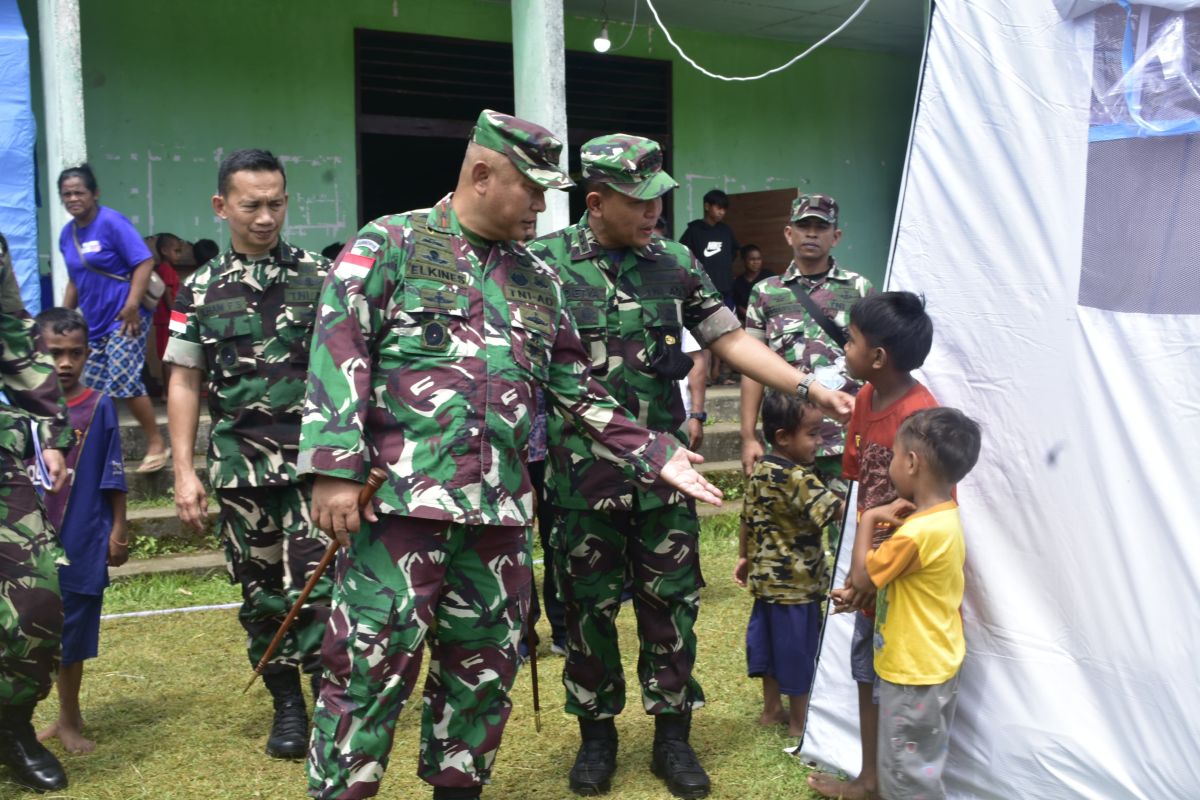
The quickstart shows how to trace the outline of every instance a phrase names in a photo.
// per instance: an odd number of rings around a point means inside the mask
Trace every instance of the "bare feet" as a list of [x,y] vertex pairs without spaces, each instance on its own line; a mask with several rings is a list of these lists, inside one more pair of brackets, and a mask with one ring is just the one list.
[[763,711],[758,721],[759,725],[765,727],[772,727],[789,723],[789,715],[782,709],[775,711]]
[[789,736],[798,738],[804,735],[804,725],[802,724],[796,725],[787,720],[783,720],[788,722],[789,726],[788,731]]
[[68,724],[60,719],[37,734],[37,739],[42,742],[51,738],[58,738],[67,752],[77,755],[91,753],[95,748],[95,742],[82,736],[82,721],[78,724]]
[[816,771],[807,777],[808,786],[823,797],[841,800],[872,800],[877,797],[874,789],[869,788],[858,777],[852,781],[841,780],[830,774]]

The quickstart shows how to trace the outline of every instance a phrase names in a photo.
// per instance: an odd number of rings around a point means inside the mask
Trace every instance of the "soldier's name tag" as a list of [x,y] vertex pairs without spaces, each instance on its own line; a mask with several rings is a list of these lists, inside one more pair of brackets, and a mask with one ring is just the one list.
[[407,275],[413,278],[424,279],[466,287],[471,285],[470,277],[466,274],[459,271],[454,263],[435,262],[421,257],[416,257],[407,264]]
[[196,310],[200,317],[204,318],[228,315],[247,311],[248,307],[246,297],[236,297],[223,300],[211,301],[203,304]]
[[570,301],[605,301],[607,298],[607,292],[605,287],[595,286],[581,286],[573,285],[563,287],[564,297]]
[[643,291],[639,293],[646,299],[662,299],[666,298],[677,299],[683,299],[686,294],[686,288],[676,279],[669,283],[656,281],[652,283],[649,282],[643,283]]
[[813,373],[817,381],[824,387],[833,391],[840,390],[848,380],[844,370],[845,364],[845,357],[839,357],[833,364],[814,367]]
[[796,312],[801,312],[805,311],[803,304],[795,301],[787,302],[771,302],[769,299],[766,308],[766,313],[770,316],[778,315]]

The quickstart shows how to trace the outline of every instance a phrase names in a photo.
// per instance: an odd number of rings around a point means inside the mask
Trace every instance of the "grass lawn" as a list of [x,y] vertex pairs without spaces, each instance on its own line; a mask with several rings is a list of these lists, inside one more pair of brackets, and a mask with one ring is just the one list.
[[[88,756],[65,756],[55,742],[50,746],[62,757],[72,783],[67,792],[49,797],[88,800],[201,800],[295,799],[306,796],[302,763],[270,760],[262,751],[272,714],[269,696],[260,682],[244,697],[240,693],[251,673],[235,611],[211,611],[103,622],[100,657],[85,667],[83,709],[98,750]],[[743,639],[751,599],[730,580],[736,549],[736,517],[728,515],[705,520],[702,547],[707,580],[700,617],[698,674],[709,702],[695,717],[692,741],[713,780],[712,798],[813,798],[804,783],[805,768],[781,749],[793,743],[782,729],[765,730],[756,724],[760,706],[760,685],[744,677]],[[566,779],[578,741],[576,722],[562,712],[561,660],[543,649],[539,662],[544,730],[535,733],[528,670],[523,668],[514,690],[514,708],[486,797],[519,800],[562,800],[571,796]],[[219,576],[133,579],[114,586],[106,599],[106,612],[227,602],[238,598],[236,589]],[[628,709],[617,719],[621,737],[620,766],[610,798],[646,800],[671,797],[648,769],[653,726],[632,693]],[[398,722],[393,756],[380,798],[429,798],[429,788],[415,778],[420,708],[419,688]],[[631,606],[625,605],[619,618],[626,672],[635,687],[635,627]],[[48,722],[58,710],[54,694],[37,709],[38,724]],[[0,798],[28,797],[5,781],[0,768]],[[542,620],[542,640],[548,648],[548,629]]]

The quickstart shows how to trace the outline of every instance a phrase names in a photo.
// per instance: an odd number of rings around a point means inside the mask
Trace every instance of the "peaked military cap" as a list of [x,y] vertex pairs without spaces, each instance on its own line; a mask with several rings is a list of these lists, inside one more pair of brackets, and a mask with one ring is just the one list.
[[585,143],[581,149],[582,176],[585,180],[606,183],[618,192],[639,200],[647,200],[659,197],[677,187],[678,183],[662,169],[663,157],[660,146],[656,141],[642,137],[618,133],[595,138]]
[[790,221],[797,222],[810,217],[819,219],[828,223],[836,228],[838,221],[838,205],[835,199],[829,196],[821,194],[808,194],[797,197],[792,203]]
[[471,141],[486,148],[503,154],[525,175],[541,186],[552,189],[565,189],[573,187],[574,183],[558,165],[562,150],[562,142],[549,131],[531,122],[509,115],[490,110],[483,110],[479,116],[472,132]]

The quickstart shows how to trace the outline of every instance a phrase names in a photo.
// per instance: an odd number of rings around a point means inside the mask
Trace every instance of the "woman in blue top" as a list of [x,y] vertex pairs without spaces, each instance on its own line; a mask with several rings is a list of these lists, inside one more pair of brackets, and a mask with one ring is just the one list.
[[169,455],[142,378],[150,313],[140,306],[153,270],[153,259],[140,234],[123,214],[98,204],[99,188],[91,168],[87,164],[62,171],[58,179],[59,196],[73,220],[63,227],[58,243],[70,275],[62,305],[80,310],[88,324],[91,354],[84,367],[83,384],[112,397],[123,398],[144,432],[148,443],[145,457],[137,472],[153,472],[164,468]]

